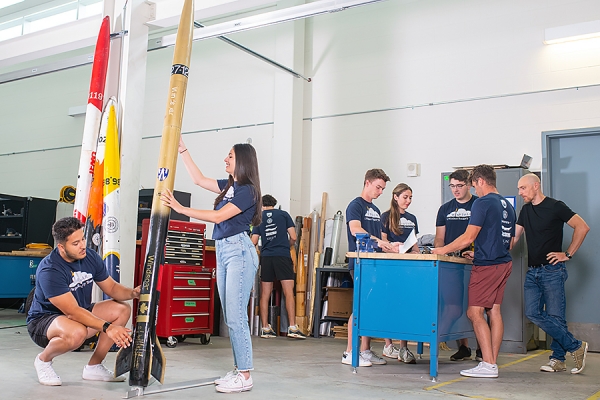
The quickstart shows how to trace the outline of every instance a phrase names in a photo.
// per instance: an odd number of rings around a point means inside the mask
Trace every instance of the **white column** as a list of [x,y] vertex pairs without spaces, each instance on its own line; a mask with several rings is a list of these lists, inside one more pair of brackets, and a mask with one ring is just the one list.
[[[274,123],[271,159],[272,167],[271,193],[278,201],[282,208],[293,216],[301,214],[302,146],[303,93],[305,84],[310,84],[285,72],[277,70],[275,74],[274,97]],[[274,60],[302,74],[304,67],[304,42],[305,20],[301,20],[290,23],[278,25]],[[290,0],[278,2],[278,8],[286,8],[305,3],[304,1]]]
[[[144,24],[154,18],[154,8],[151,3],[141,0],[129,0],[124,18],[126,29],[128,33],[123,42],[123,54],[119,97],[122,113],[121,140],[121,177],[120,198],[121,208],[120,212],[121,234],[121,283],[132,287],[135,267],[135,245],[137,230],[137,219],[138,193],[140,178],[140,168],[142,132],[146,77],[147,46],[148,40],[148,27]],[[115,15],[122,13],[123,2],[118,0]]]

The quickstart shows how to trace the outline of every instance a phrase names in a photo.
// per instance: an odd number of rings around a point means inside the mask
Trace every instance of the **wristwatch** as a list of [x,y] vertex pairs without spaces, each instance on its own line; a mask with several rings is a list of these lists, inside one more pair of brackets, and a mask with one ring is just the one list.
[[105,322],[103,325],[102,330],[105,334],[107,330],[111,324],[110,322]]
[[565,254],[568,259],[571,259],[572,257],[572,256],[569,252],[565,251]]

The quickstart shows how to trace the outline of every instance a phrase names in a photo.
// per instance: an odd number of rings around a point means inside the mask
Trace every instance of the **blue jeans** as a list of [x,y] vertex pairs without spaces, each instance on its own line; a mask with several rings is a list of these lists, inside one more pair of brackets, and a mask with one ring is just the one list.
[[530,268],[527,273],[524,286],[525,313],[528,319],[547,333],[553,340],[551,346],[553,352],[550,358],[557,359],[564,362],[566,353],[576,351],[581,345],[581,341],[577,340],[568,330],[565,314],[566,308],[566,297],[564,284],[568,277],[567,271],[564,263],[560,262],[555,265],[548,264],[535,268]]
[[258,268],[258,256],[255,248],[247,234],[243,232],[226,238],[216,240],[217,278],[217,285],[226,323],[228,327],[235,365],[240,371],[253,370],[252,345],[248,321],[248,304],[251,291]]

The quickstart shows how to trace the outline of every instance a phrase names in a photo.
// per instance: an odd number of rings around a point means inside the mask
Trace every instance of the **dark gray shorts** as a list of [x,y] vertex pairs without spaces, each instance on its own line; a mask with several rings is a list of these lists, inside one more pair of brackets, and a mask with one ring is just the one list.
[[[40,347],[44,348],[48,345],[49,341],[47,334],[48,329],[52,322],[58,317],[65,314],[46,314],[30,321],[27,325],[27,329],[30,336],[33,341]],[[91,303],[93,304],[86,310],[92,312],[95,303]]]

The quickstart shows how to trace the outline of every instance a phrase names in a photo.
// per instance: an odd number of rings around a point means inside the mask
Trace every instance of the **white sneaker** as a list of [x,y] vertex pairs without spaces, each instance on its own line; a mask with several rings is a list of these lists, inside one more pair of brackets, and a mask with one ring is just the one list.
[[382,352],[382,355],[389,358],[397,359],[399,355],[399,348],[398,348],[392,344],[388,345],[385,345]]
[[362,351],[360,352],[360,356],[371,362],[374,365],[384,365],[388,363],[381,357],[380,357],[373,352],[369,349],[369,350]]
[[[360,352],[359,355],[359,367],[368,367],[372,366],[372,362],[363,357],[362,352]],[[352,365],[352,352],[344,352],[343,355],[342,359],[342,363],[348,365]]]
[[469,369],[460,371],[460,375],[470,377],[491,378],[498,378],[498,369],[497,364],[491,364],[482,361],[476,367]]
[[121,382],[125,381],[125,377],[121,376],[115,377],[113,372],[109,370],[101,363],[96,365],[86,365],[83,370],[82,377],[85,380],[99,381],[112,382]]
[[216,385],[220,385],[223,384],[231,379],[233,379],[238,373],[238,371],[236,367],[234,370],[227,372],[228,373],[224,376],[215,380],[214,382]]
[[34,364],[38,377],[39,382],[43,385],[52,386],[59,386],[63,383],[58,375],[57,375],[52,366],[52,361],[46,362],[41,361],[38,354],[35,359]]
[[251,376],[246,380],[242,373],[239,372],[229,380],[217,386],[216,387],[216,391],[224,393],[231,393],[247,391],[251,390],[253,386],[253,381]]
[[398,361],[403,362],[409,364],[416,364],[416,360],[414,354],[406,347],[402,347],[399,351],[398,357]]

